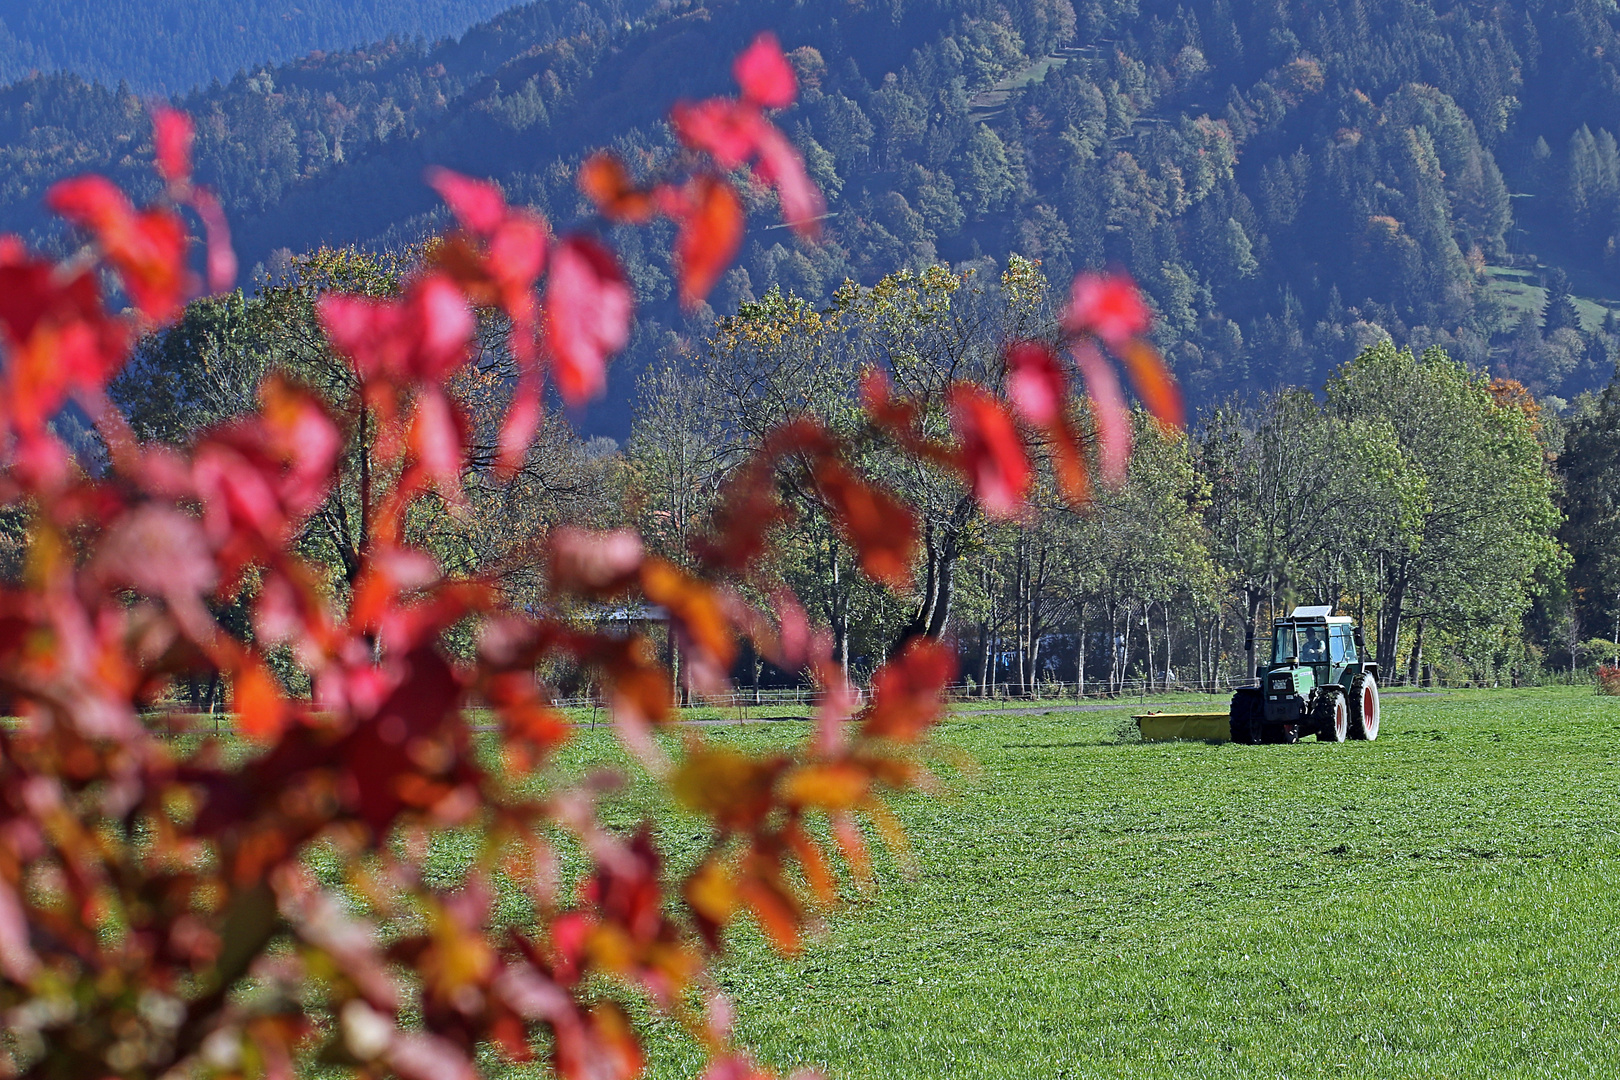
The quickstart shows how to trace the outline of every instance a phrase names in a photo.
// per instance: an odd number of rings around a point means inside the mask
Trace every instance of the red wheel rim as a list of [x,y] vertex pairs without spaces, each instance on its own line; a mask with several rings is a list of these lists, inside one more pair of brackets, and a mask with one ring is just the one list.
[[1334,718],[1336,741],[1344,741],[1348,732],[1348,708],[1342,696],[1335,695],[1336,704]]
[[1379,718],[1378,714],[1379,702],[1376,688],[1370,683],[1364,686],[1362,693],[1362,708],[1363,726],[1366,736],[1371,737],[1377,733]]

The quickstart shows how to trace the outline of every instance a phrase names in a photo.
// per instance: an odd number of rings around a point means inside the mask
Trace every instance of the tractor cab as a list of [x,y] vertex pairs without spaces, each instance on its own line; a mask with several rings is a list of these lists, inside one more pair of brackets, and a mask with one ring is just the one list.
[[1333,615],[1329,606],[1302,606],[1274,624],[1270,661],[1258,668],[1259,688],[1238,691],[1233,701],[1232,722],[1234,740],[1242,742],[1293,742],[1303,735],[1315,734],[1323,741],[1376,737],[1378,708],[1375,665],[1363,660],[1364,646],[1351,617]]

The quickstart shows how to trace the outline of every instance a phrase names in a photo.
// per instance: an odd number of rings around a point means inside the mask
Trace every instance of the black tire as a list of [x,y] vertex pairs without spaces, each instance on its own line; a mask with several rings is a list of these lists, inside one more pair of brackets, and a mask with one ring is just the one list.
[[1373,672],[1364,671],[1354,677],[1350,685],[1348,705],[1349,716],[1348,737],[1355,740],[1372,741],[1378,737],[1381,717],[1381,704],[1377,682]]
[[1323,687],[1312,711],[1313,727],[1320,742],[1343,743],[1348,736],[1349,724],[1349,711],[1345,696],[1338,686]]
[[1236,690],[1231,702],[1229,716],[1231,738],[1234,743],[1245,745],[1258,745],[1262,743],[1263,699],[1260,689],[1247,688]]

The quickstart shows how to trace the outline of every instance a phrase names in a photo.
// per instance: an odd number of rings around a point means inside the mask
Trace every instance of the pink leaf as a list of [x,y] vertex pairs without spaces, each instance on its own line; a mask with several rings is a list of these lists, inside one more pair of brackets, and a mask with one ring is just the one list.
[[1033,342],[1019,342],[1008,348],[1006,355],[1008,396],[1026,420],[1039,427],[1047,428],[1059,423],[1068,395],[1067,378],[1053,351],[1047,346]]
[[154,146],[158,173],[169,183],[184,183],[190,180],[192,169],[192,146],[195,134],[193,121],[185,112],[161,105],[152,110]]
[[1146,333],[1150,323],[1151,314],[1134,282],[1124,273],[1103,275],[1088,272],[1077,275],[1073,284],[1070,304],[1061,317],[1062,326],[1070,333],[1093,333],[1113,347]]
[[598,240],[576,235],[562,242],[556,251],[546,293],[547,338],[554,363],[554,375],[560,393],[569,404],[576,405],[598,395],[605,389],[607,360],[628,343],[633,302],[631,290],[612,254]]
[[808,175],[798,151],[780,130],[769,124],[762,124],[757,140],[759,158],[756,173],[775,188],[781,201],[784,220],[802,236],[813,237],[819,230],[819,220],[826,210],[821,191]]
[[507,204],[499,189],[491,182],[477,180],[443,168],[436,167],[429,170],[427,176],[428,183],[440,194],[462,225],[470,231],[483,235],[491,234],[507,216]]
[[228,224],[218,199],[208,189],[198,188],[192,193],[191,204],[204,224],[207,244],[207,282],[210,293],[218,294],[229,290],[233,287],[238,269],[238,262],[233,248]]
[[1093,407],[1099,442],[1098,466],[1106,483],[1116,486],[1124,482],[1131,445],[1130,418],[1119,382],[1112,369],[1097,349],[1088,342],[1083,342],[1074,349],[1072,354],[1084,378]]
[[785,108],[792,104],[797,94],[797,81],[794,71],[783,55],[778,42],[773,34],[766,32],[756,37],[752,44],[734,60],[733,73],[746,99],[763,108]]
[[685,145],[710,154],[722,170],[732,170],[740,167],[754,155],[758,146],[760,129],[769,126],[756,109],[730,100],[715,98],[692,104],[683,102],[675,104],[669,117],[676,133]]

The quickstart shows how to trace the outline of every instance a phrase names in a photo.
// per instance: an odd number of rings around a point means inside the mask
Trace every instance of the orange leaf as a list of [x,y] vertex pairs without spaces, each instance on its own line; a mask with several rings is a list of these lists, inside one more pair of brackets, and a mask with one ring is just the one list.
[[251,739],[274,739],[280,735],[287,720],[287,711],[279,685],[267,668],[255,661],[248,661],[233,674],[234,706],[239,729]]
[[825,810],[843,810],[851,808],[863,800],[869,787],[869,778],[863,768],[848,762],[816,763],[800,766],[785,774],[779,784],[780,798],[791,804]]
[[1147,341],[1138,338],[1126,341],[1115,347],[1129,371],[1132,383],[1151,413],[1162,422],[1173,427],[1182,428],[1185,422],[1182,398],[1178,387],[1158,351]]
[[800,943],[799,908],[772,868],[771,873],[759,868],[743,877],[738,886],[739,895],[775,948],[783,954],[797,953]]
[[825,458],[813,467],[817,488],[831,510],[841,532],[856,549],[863,571],[873,580],[903,589],[909,582],[918,542],[915,518],[898,500],[858,477],[835,458]]
[[655,204],[651,193],[634,186],[621,160],[611,152],[599,151],[587,159],[581,167],[578,176],[579,188],[604,216],[615,222],[638,224],[645,223],[653,216]]
[[641,580],[643,592],[649,601],[665,608],[674,619],[678,620],[693,644],[704,651],[720,670],[729,670],[735,658],[736,646],[731,626],[715,593],[709,586],[661,558],[649,558],[641,564]]
[[745,215],[741,201],[730,183],[706,174],[693,178],[687,189],[687,210],[682,219],[675,246],[680,275],[680,295],[682,304],[690,309],[705,299],[734,258],[743,238]]
[[935,722],[942,711],[941,695],[957,672],[956,654],[946,645],[935,639],[919,636],[911,639],[901,650],[874,673],[872,681],[873,697],[863,724],[863,733],[869,737],[888,738],[904,742],[915,742],[925,730]]

